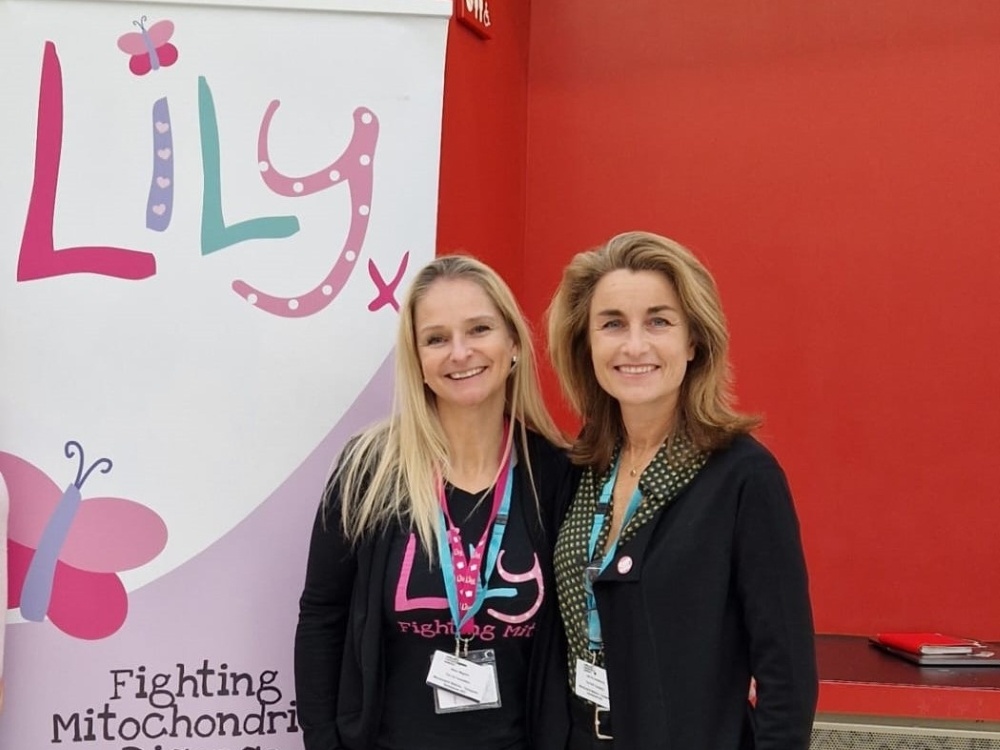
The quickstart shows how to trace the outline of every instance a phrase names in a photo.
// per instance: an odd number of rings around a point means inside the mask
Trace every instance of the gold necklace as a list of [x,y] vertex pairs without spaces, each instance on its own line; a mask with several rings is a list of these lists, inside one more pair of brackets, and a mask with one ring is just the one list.
[[662,445],[669,439],[671,433],[668,433],[663,440],[656,444],[655,445],[652,453],[649,458],[641,462],[631,461],[632,467],[629,471],[629,476],[634,478],[639,473],[640,469],[645,467],[649,463],[659,450]]
[[635,477],[639,472],[640,466],[648,463],[648,460],[643,462],[638,462],[634,461],[629,462],[633,465],[629,471],[629,477]]

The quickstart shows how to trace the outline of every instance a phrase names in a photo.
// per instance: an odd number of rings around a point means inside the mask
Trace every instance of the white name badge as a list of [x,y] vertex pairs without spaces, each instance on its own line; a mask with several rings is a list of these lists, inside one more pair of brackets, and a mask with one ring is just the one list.
[[483,700],[490,680],[491,669],[443,651],[438,650],[434,652],[426,680],[427,684],[453,694],[467,698],[478,703]]
[[590,663],[581,659],[576,659],[575,690],[576,695],[595,704],[605,710],[610,710],[610,701],[606,670],[602,667]]

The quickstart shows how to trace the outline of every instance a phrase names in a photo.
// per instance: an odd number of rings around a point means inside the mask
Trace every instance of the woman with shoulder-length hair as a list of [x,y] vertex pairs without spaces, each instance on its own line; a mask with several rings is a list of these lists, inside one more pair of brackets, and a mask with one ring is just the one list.
[[[572,728],[570,749],[659,750],[808,749],[817,693],[814,637],[806,571],[796,516],[786,478],[773,455],[750,435],[760,420],[735,411],[731,394],[727,328],[716,286],[707,269],[682,245],[653,233],[631,232],[614,237],[605,245],[572,258],[548,312],[550,354],[566,397],[582,419],[582,430],[570,454],[585,470],[557,543],[555,560],[558,600],[569,647]],[[756,681],[756,705],[747,702],[751,677]]]
[[313,529],[295,644],[295,671],[298,712],[307,750],[464,750],[474,743],[479,750],[547,750],[564,747],[568,730],[562,638],[555,603],[550,552],[571,492],[573,470],[562,438],[541,401],[531,334],[509,288],[491,268],[467,256],[444,256],[418,271],[399,313],[394,415],[350,441],[333,473]]

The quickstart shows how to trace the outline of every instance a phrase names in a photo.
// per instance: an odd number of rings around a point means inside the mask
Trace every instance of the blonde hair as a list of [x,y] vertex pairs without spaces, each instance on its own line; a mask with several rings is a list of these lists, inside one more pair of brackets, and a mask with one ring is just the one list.
[[[436,259],[419,270],[408,291],[400,311],[396,348],[393,416],[363,433],[347,445],[332,478],[342,502],[341,523],[347,538],[354,542],[398,521],[416,531],[426,552],[434,558],[438,526],[439,501],[437,480],[449,471],[449,446],[437,414],[434,394],[424,383],[414,326],[416,306],[433,284],[442,279],[464,279],[474,282],[485,292],[501,316],[520,352],[506,382],[505,413],[510,421],[504,449],[512,450],[516,429],[524,446],[529,428],[559,446],[567,444],[544,406],[538,381],[536,358],[529,327],[509,287],[493,269],[472,257],[451,254]],[[534,489],[534,479],[527,454],[517,456],[527,470]]]
[[689,326],[695,351],[682,384],[678,404],[678,429],[683,430],[700,450],[710,450],[724,446],[739,434],[747,433],[761,424],[760,418],[734,411],[728,350],[729,337],[718,291],[711,274],[689,250],[671,239],[646,232],[629,232],[612,237],[605,245],[576,255],[567,267],[547,313],[549,354],[567,400],[583,421],[583,428],[570,454],[576,462],[604,470],[610,463],[615,445],[625,437],[619,403],[601,387],[594,372],[589,339],[589,314],[595,287],[607,273],[617,270],[661,272],[674,286]]

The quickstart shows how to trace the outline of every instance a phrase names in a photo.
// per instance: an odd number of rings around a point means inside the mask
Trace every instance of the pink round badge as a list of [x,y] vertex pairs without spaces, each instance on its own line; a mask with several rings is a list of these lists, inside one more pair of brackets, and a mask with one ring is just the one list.
[[623,575],[628,573],[631,570],[633,563],[632,557],[626,555],[621,557],[618,561],[617,568],[618,573]]

